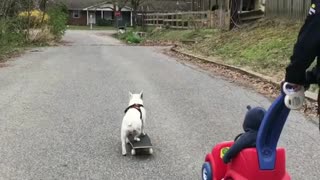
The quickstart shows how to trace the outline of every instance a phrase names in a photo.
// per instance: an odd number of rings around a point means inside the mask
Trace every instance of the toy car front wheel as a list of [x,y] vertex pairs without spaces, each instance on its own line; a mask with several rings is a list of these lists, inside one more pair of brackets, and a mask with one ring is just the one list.
[[205,162],[202,167],[202,180],[212,180],[212,177],[213,173],[211,168],[211,164],[209,162]]

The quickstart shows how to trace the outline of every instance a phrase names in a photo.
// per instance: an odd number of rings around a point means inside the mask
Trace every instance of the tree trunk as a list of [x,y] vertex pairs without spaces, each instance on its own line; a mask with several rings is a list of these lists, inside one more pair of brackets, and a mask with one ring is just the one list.
[[28,14],[27,19],[27,29],[26,36],[26,40],[29,41],[30,32],[31,20],[31,0],[28,0],[27,3],[28,3],[27,6],[27,16]]
[[113,5],[114,21],[114,27],[117,27],[117,21],[116,10],[116,6],[117,8],[115,1]]
[[135,2],[135,4],[133,4],[133,27],[136,28],[137,22],[137,12],[138,6]]
[[142,13],[141,21],[142,31],[146,32],[147,30],[146,24],[145,21],[146,14],[143,10],[142,12],[141,15]]
[[40,24],[42,28],[44,21],[46,13],[47,7],[47,1],[49,0],[41,0],[42,10],[43,11],[42,16],[41,23]]
[[133,28],[135,29],[137,25],[137,11],[140,1],[141,0],[131,0],[132,12],[133,18],[132,16],[133,20]]
[[3,17],[6,17],[4,18],[8,17],[11,7],[13,4],[12,0],[5,0],[2,5],[1,10],[3,12],[2,16],[3,14]]

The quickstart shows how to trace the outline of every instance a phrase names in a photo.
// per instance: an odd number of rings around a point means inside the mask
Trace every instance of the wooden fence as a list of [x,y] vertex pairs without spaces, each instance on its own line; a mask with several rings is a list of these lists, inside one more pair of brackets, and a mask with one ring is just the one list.
[[286,18],[296,20],[304,20],[309,10],[309,8],[311,4],[311,0],[266,0],[266,7],[265,11],[266,13],[266,17]]
[[205,11],[187,12],[165,13],[156,13],[146,14],[144,20],[146,25],[153,26],[160,26],[173,28],[178,29],[202,28],[215,28],[226,29],[228,28],[230,24],[229,24],[228,20],[230,20],[229,13],[227,12],[222,11],[218,10],[219,11]]

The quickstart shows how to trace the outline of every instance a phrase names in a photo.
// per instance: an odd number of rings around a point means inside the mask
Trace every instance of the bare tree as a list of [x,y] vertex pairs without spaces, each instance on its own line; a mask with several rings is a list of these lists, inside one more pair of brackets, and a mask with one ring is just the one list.
[[136,27],[137,21],[137,14],[138,8],[139,8],[141,4],[145,3],[145,2],[149,0],[131,0],[131,4],[133,11],[133,26]]
[[14,14],[18,11],[19,2],[20,1],[16,2],[13,0],[3,0],[3,1],[0,5],[1,6],[0,9],[0,14],[2,14],[2,16],[6,18],[6,17]]
[[41,22],[40,21],[41,27],[43,25],[45,17],[47,10],[47,6],[48,0],[41,0],[39,4],[39,9],[43,10],[42,11],[42,15]]

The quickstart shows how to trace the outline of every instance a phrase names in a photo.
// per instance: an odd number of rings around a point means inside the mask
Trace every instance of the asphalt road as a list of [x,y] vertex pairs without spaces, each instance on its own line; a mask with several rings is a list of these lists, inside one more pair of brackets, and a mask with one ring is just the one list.
[[[202,164],[205,156],[217,142],[233,139],[240,131],[247,104],[267,107],[271,104],[268,99],[250,90],[231,83],[220,77],[214,77],[194,67],[186,66],[161,53],[159,48],[125,46],[105,33],[84,31],[68,31],[64,39],[68,42],[65,46],[42,48],[7,62],[8,67],[0,68],[0,179],[31,179],[35,180],[46,179],[135,179],[159,179],[163,180],[200,179]],[[300,113],[292,112],[281,137],[280,145],[287,148],[287,167],[294,180],[320,180],[320,138],[317,126],[304,118]],[[121,156],[120,128],[123,112],[128,102],[128,91],[139,92],[144,91],[145,105],[147,112],[146,132],[149,134],[154,145],[154,156]]]

